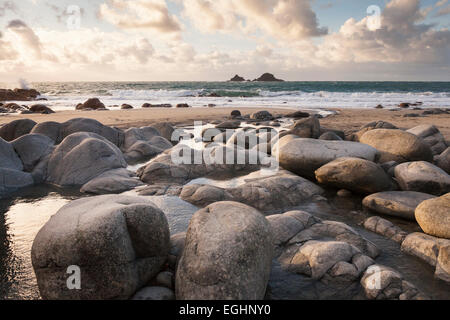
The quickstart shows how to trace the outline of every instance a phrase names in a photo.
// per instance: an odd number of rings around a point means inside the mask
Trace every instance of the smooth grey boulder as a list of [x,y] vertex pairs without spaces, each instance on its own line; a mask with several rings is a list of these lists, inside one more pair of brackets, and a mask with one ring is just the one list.
[[323,189],[311,182],[305,179],[287,172],[282,172],[274,176],[260,178],[251,180],[244,184],[235,188],[228,188],[226,189],[209,185],[197,185],[199,184],[185,186],[182,190],[180,197],[184,200],[198,206],[205,206],[220,201],[233,201],[243,203],[263,211],[279,209],[296,206],[314,197],[324,193]]
[[48,137],[53,140],[55,144],[59,144],[63,139],[61,135],[61,127],[62,127],[61,123],[48,121],[50,122],[45,122],[37,124],[31,131],[30,133],[33,134],[40,134]]
[[367,219],[364,223],[364,227],[369,230],[373,232],[384,236],[396,242],[401,244],[405,240],[407,233],[402,230],[398,227],[389,221],[377,216],[374,216]]
[[449,174],[450,174],[450,147],[449,147],[441,154],[436,158],[436,165]]
[[361,127],[361,129],[352,136],[352,141],[360,141],[360,138],[367,132],[372,130],[381,129],[386,129],[393,130],[398,129],[396,126],[388,122],[382,121],[375,121],[370,123],[369,123]]
[[13,170],[22,171],[23,169],[23,164],[19,157],[15,151],[13,145],[10,143],[0,138],[0,168],[4,168]]
[[[319,281],[329,290],[346,290],[351,283],[355,282],[366,269],[374,263],[373,259],[380,253],[374,244],[364,238],[352,228],[345,224],[331,221],[324,221],[306,212],[300,211],[293,211],[280,215],[271,216],[267,218],[272,227],[274,234],[274,243],[276,250],[276,257],[283,270],[308,277],[309,281]],[[319,297],[323,297],[322,293],[318,293]]]
[[183,254],[179,262],[176,277],[176,296],[178,300],[260,300],[264,298],[269,279],[273,254],[273,246],[272,231],[268,222],[258,211],[243,204],[232,202],[217,202],[196,213],[191,220],[187,234],[186,243]]
[[161,136],[158,130],[152,127],[144,127],[142,128],[132,128],[125,131],[125,135],[124,142],[121,149],[124,153],[127,162],[132,164],[147,161],[152,158],[173,147],[172,143],[171,143]]
[[[327,141],[312,139],[303,139],[294,139],[286,143],[280,139],[279,145],[278,154],[280,164],[283,168],[302,176],[310,177],[314,177],[314,172],[322,166],[339,158],[350,157],[359,158],[375,162],[378,156],[378,151],[374,148],[367,145],[355,142],[341,141]],[[273,151],[272,149],[272,154],[277,155]]]
[[391,268],[381,265],[373,265],[367,269],[361,280],[361,284],[364,289],[367,298],[371,300],[422,300],[427,299],[414,285],[404,280],[402,275],[397,271]]
[[415,256],[423,260],[432,266],[436,267],[438,263],[438,259],[440,252],[442,248],[450,246],[450,240],[446,239],[443,239],[417,232],[408,235],[402,244],[402,251]]
[[281,246],[285,245],[296,235],[300,232],[318,222],[320,221],[312,215],[306,212],[302,211],[291,211],[283,214],[272,215],[267,217],[273,231],[274,241],[275,246]]
[[421,125],[413,128],[407,131],[408,132],[413,134],[421,138],[425,143],[429,145],[434,155],[438,155],[442,153],[448,147],[449,147],[446,143],[445,139],[437,127],[433,125],[428,125],[424,124],[426,125]]
[[414,233],[407,236],[405,240],[402,244],[402,251],[415,256],[423,260],[435,268],[435,277],[444,281],[450,283],[450,240],[438,238],[420,233]]
[[27,134],[11,142],[12,145],[23,163],[24,171],[31,172],[38,163],[52,152],[54,148],[54,144],[53,140],[44,135],[36,134]]
[[360,142],[371,146],[380,151],[380,157],[379,162],[383,163],[391,161],[395,161],[399,163],[414,161],[424,161],[433,162],[433,155],[429,146],[420,138],[413,134],[401,130],[379,129],[367,131],[360,139]]
[[14,140],[26,134],[30,133],[30,132],[36,124],[36,122],[32,120],[28,119],[18,119],[20,120],[15,120],[0,127],[0,138],[4,139],[4,140],[9,142]]
[[175,295],[173,291],[172,290],[165,287],[146,287],[137,292],[131,300],[150,301],[166,301],[175,300]]
[[61,186],[81,186],[105,172],[113,169],[124,168],[128,166],[121,151],[113,144],[104,138],[96,134],[82,132],[70,135],[54,150],[49,159],[48,164],[46,181],[53,184]]
[[124,138],[124,134],[121,130],[104,125],[98,121],[92,119],[82,118],[75,118],[77,119],[72,119],[64,123],[62,123],[60,136],[63,141],[67,136],[68,136],[74,133],[83,132],[94,133],[103,137],[115,145],[119,147],[122,145]]
[[422,161],[418,162],[403,163],[395,168],[395,177],[400,187],[404,191],[414,191],[426,193],[439,196],[444,194],[450,192],[450,176],[445,171],[427,162]]
[[[76,299],[87,300],[127,299],[159,273],[165,262],[170,248],[170,235],[167,220],[163,212],[155,207],[151,202],[143,197],[114,196],[101,196],[76,200],[61,208],[39,232],[34,240],[31,253],[33,266],[42,298],[50,300],[72,300]],[[81,290],[69,290],[67,285],[68,277],[67,271],[69,266],[79,266],[81,274]]]
[[422,229],[425,233],[436,237],[450,239],[450,193],[449,193],[439,198],[436,198],[422,202],[417,208],[415,212],[415,216],[417,221]]
[[101,195],[106,194],[118,194],[123,192],[128,191],[144,184],[136,177],[135,173],[128,170],[121,168],[123,169],[116,169],[108,171],[102,174],[91,180],[87,183],[81,188],[81,192],[85,193]]
[[[324,277],[326,273],[336,266],[338,263],[347,262],[345,263],[351,262],[354,256],[361,253],[357,248],[347,242],[331,241],[308,241],[302,245],[291,259],[288,270],[295,273],[304,274],[310,277],[314,280],[318,280]],[[357,279],[360,273],[355,266],[351,265],[350,266],[354,271],[347,275],[353,275],[353,279]]]
[[30,186],[34,184],[33,176],[29,173],[12,169],[4,168],[0,167],[0,199],[22,188]]
[[344,140],[334,132],[333,131],[329,131],[324,133],[319,137],[320,140],[335,141],[340,141]]
[[159,131],[160,135],[173,144],[175,144],[179,142],[177,141],[173,141],[173,136],[175,129],[170,123],[165,122],[161,122],[161,123],[152,124],[151,126]]
[[119,147],[123,144],[124,134],[121,130],[104,125],[96,120],[84,118],[75,118],[63,123],[51,122],[46,122],[36,125],[30,133],[36,133],[48,136],[51,139],[57,144],[61,143],[66,137],[72,134],[81,132],[94,133],[100,135]]
[[392,190],[394,186],[392,180],[381,167],[373,162],[367,160],[356,158],[339,158],[321,167],[315,172],[316,178],[319,183],[341,189],[345,189],[356,193],[369,194],[384,191]]
[[297,136],[301,138],[309,138],[318,139],[321,134],[320,125],[319,119],[315,116],[309,118],[300,120],[295,123],[290,129],[289,133]]
[[389,192],[384,192],[373,194],[363,199],[363,206],[378,213],[396,217],[415,221],[415,210],[423,201],[435,198],[435,196],[423,193],[410,191],[393,191]]

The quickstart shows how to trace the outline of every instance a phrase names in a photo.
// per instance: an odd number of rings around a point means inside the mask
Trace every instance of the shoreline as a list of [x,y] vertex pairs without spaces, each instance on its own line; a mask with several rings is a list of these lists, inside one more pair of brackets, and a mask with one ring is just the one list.
[[[58,111],[53,114],[16,114],[0,115],[0,126],[15,120],[24,119],[30,119],[38,123],[50,121],[63,122],[76,118],[87,118],[94,119],[108,126],[113,126],[123,129],[147,126],[160,122],[168,122],[174,125],[186,125],[194,121],[201,121],[228,120],[232,110],[240,110],[243,116],[251,114],[258,111],[267,110],[273,114],[283,116],[298,110],[311,112],[324,110],[313,110],[309,108],[296,109],[290,108],[268,108],[262,107],[256,108],[250,107],[232,108],[215,107],[217,108],[159,109],[144,109],[97,111]],[[362,109],[332,108],[326,109],[338,113],[319,120],[324,127],[346,131],[357,131],[363,126],[374,121],[387,121],[402,129],[409,129],[419,125],[428,124],[437,126],[448,142],[450,138],[450,114],[444,114],[420,116],[424,110],[415,110],[409,109],[394,111],[387,109]],[[409,114],[418,114],[420,117],[404,117]]]

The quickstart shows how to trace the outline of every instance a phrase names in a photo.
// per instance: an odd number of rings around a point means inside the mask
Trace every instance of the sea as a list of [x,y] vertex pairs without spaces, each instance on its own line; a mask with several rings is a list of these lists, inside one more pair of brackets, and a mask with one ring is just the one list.
[[[159,104],[170,104],[187,103],[193,107],[206,107],[212,105],[219,107],[287,107],[297,109],[356,108],[373,108],[380,104],[387,108],[394,108],[401,103],[414,103],[421,102],[423,108],[450,108],[450,82],[68,82],[42,82],[26,83],[22,80],[21,87],[30,87],[38,90],[48,100],[47,104],[55,110],[73,110],[77,104],[93,97],[97,97],[108,107],[120,105],[126,103],[139,109],[144,103]],[[12,87],[10,83],[7,87]]]

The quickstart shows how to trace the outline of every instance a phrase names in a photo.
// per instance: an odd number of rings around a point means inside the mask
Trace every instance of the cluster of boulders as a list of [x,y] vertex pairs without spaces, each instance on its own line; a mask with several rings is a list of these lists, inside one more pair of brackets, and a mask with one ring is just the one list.
[[[99,98],[91,98],[83,103],[79,103],[75,108],[76,110],[87,111],[94,111],[92,110],[100,111],[104,111],[108,110],[105,104],[101,102]],[[144,109],[153,108],[171,108],[174,107],[170,104],[155,104],[145,103],[140,107]],[[131,110],[135,108],[131,105],[125,103],[119,106],[119,105],[110,106],[110,108],[115,108],[115,107],[119,108],[123,110]],[[191,106],[185,103],[176,104],[176,108],[190,108]]]
[[19,105],[15,103],[7,103],[5,104],[0,104],[0,113],[10,113],[31,114],[50,114],[55,113],[52,109],[47,106],[43,104],[36,104],[29,106],[23,105]]
[[37,100],[41,95],[37,90],[33,89],[19,89],[17,88],[13,90],[9,89],[0,89],[0,101],[28,101]]
[[[64,123],[46,122],[38,124],[31,120],[26,119],[14,121],[0,128],[0,167],[4,178],[0,187],[2,197],[17,190],[34,184],[47,183],[64,187],[69,186],[80,186],[82,191],[97,194],[120,193],[134,188],[142,184],[135,174],[127,170],[128,165],[138,162],[144,162],[168,149],[174,145],[162,136],[159,131],[153,127],[133,128],[123,131],[119,129],[106,126],[95,120],[79,118],[70,120]],[[156,125],[167,134],[175,129],[166,123]]]
[[[362,204],[368,211],[385,217],[372,216],[363,223],[365,228],[401,244],[403,251],[423,259],[435,267],[436,277],[446,282],[450,281],[450,177],[441,164],[448,163],[448,145],[436,128],[415,128],[407,132],[386,123],[373,123],[352,134],[322,127],[317,116],[296,115],[297,120],[291,127],[274,130],[273,126],[255,126],[262,121],[272,121],[276,118],[266,112],[255,113],[248,122],[254,125],[243,126],[238,112],[233,112],[234,119],[216,123],[215,128],[204,130],[199,138],[186,133],[189,142],[200,138],[204,148],[199,149],[173,140],[176,136],[185,134],[164,123],[149,127],[119,130],[88,119],[76,119],[63,123],[48,122],[39,124],[23,119],[0,128],[0,172],[3,176],[0,196],[23,187],[43,182],[63,186],[79,186],[83,192],[100,195],[75,201],[62,208],[41,230],[33,243],[32,260],[42,297],[48,299],[128,299],[147,300],[170,299],[241,299],[246,300],[270,298],[269,284],[274,266],[294,276],[316,289],[304,293],[306,298],[428,299],[398,271],[376,262],[381,250],[355,229],[342,222],[323,220],[308,212],[295,210],[298,206],[314,201],[324,201],[331,190],[364,197]],[[199,209],[191,218],[187,232],[171,236],[166,215],[149,195],[172,196],[190,203]],[[191,182],[195,179],[216,176],[243,176],[256,171],[261,174],[227,187]],[[67,286],[67,269],[77,265],[82,273],[83,283],[81,290],[69,290]],[[408,234],[389,220],[388,216],[418,223],[424,233]],[[135,173],[127,170],[128,165],[149,161]],[[136,188],[138,196],[109,196]]]

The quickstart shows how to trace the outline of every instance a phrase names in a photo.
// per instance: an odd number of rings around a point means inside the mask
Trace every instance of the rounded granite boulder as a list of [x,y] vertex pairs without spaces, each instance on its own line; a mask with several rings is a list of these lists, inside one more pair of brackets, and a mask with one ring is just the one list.
[[193,216],[188,229],[184,251],[178,265],[176,276],[176,295],[178,300],[260,300],[264,298],[269,278],[273,253],[273,246],[272,231],[266,218],[255,209],[236,202],[217,202],[198,212]]
[[440,238],[450,239],[450,192],[442,197],[429,200],[422,202],[417,208],[415,214],[416,219],[422,229],[426,234]]
[[[55,300],[64,299],[98,300],[111,299],[128,299],[160,272],[167,258],[170,248],[170,234],[167,220],[163,212],[145,198],[113,195],[80,199],[72,202],[61,208],[39,232],[34,240],[31,253],[33,267],[35,272],[40,293],[43,299]],[[68,286],[70,274],[70,270],[78,270],[79,282],[79,290],[70,290]],[[72,276],[77,275],[72,271]]]

